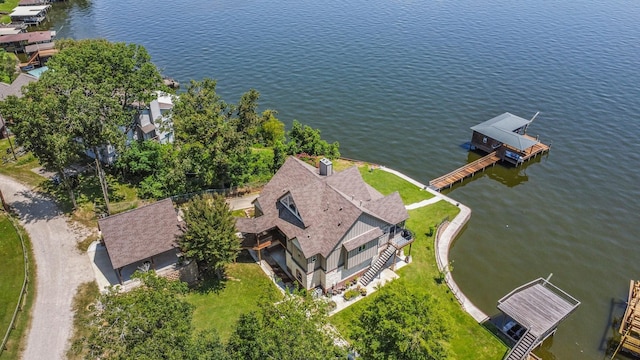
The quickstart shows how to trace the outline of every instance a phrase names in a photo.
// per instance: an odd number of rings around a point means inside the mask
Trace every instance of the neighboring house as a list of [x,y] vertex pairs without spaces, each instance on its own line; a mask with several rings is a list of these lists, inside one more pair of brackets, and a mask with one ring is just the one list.
[[102,235],[102,240],[106,248],[113,269],[116,273],[121,284],[137,269],[147,267],[157,269],[176,264],[178,260],[179,248],[177,244],[177,238],[182,232],[178,214],[171,199],[165,199],[139,208],[104,218],[97,222]]
[[127,134],[128,139],[139,140],[156,140],[161,143],[172,143],[174,140],[174,136],[171,119],[168,113],[173,107],[173,95],[162,92],[157,92],[157,98],[150,103],[148,108],[141,109],[138,116],[136,118],[134,128],[130,130]]
[[[126,133],[126,141],[127,145],[136,140],[154,140],[163,143],[172,143],[174,140],[173,126],[169,112],[173,107],[173,95],[158,91],[157,98],[150,103],[148,108],[141,108],[135,116],[129,128],[122,128],[122,131]],[[99,157],[102,162],[110,164],[114,162],[117,156],[117,151],[115,147],[111,145],[107,145],[99,147]],[[90,158],[95,159],[95,155],[90,149],[85,152]]]
[[324,291],[337,287],[358,276],[364,276],[359,280],[364,285],[368,284],[387,261],[405,246],[413,242],[412,234],[403,228],[409,216],[397,191],[385,197],[365,182],[356,166],[333,174],[331,161],[322,158],[319,170],[293,157],[289,157],[267,185],[255,201],[255,218],[238,218],[235,226],[243,235],[243,246],[258,251],[265,248],[281,246],[285,249],[287,271],[306,289],[321,287]]
[[43,5],[18,6],[9,14],[12,22],[20,22],[24,23],[28,25],[37,25],[44,21],[46,17],[47,12],[51,7],[51,5],[47,4]]
[[22,88],[26,85],[30,83],[38,80],[38,78],[34,76],[24,73],[20,73],[14,81],[10,84],[0,82],[0,101],[1,101],[12,95],[20,98],[23,96],[22,92]]

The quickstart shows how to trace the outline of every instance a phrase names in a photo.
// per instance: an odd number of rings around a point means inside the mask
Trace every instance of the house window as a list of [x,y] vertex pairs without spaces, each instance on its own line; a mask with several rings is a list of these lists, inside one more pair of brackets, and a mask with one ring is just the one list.
[[317,258],[317,256],[315,255],[310,258],[310,262],[316,262]]
[[366,245],[362,245],[358,247],[357,252],[358,253],[360,253],[366,249]]

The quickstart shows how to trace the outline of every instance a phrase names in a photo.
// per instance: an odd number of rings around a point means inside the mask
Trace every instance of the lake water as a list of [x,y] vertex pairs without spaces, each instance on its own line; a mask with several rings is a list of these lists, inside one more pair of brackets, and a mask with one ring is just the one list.
[[563,1],[459,0],[445,1],[381,0],[328,1],[236,0],[149,1],[95,0],[59,3],[51,14],[53,26],[63,36],[78,38],[99,37],[145,45],[162,72],[185,84],[191,79],[216,78],[224,100],[236,103],[241,93],[252,87],[261,91],[261,108],[276,108],[286,124],[295,119],[322,129],[324,138],[340,141],[342,155],[372,161],[395,168],[425,183],[473,158],[460,145],[470,139],[469,127],[507,111],[528,118],[541,111],[528,132],[553,145],[550,154],[524,168],[508,169],[497,166],[449,194],[474,209],[471,221],[452,249],[453,275],[463,290],[485,313],[496,314],[496,301],[518,285],[553,273],[553,282],[583,302],[580,309],[564,323],[544,349],[544,359],[600,359],[612,312],[621,312],[630,279],[640,278],[640,183],[640,25],[640,1]]

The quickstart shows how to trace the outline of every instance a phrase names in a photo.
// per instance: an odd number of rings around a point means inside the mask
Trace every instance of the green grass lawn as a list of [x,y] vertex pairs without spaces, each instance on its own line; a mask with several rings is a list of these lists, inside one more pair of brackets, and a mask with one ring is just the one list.
[[[1,3],[0,4],[0,12],[7,13],[11,13],[14,8],[18,5],[19,1],[20,0],[6,0]],[[9,15],[4,15],[0,17],[0,22],[5,23],[10,23],[11,19]]]
[[[15,161],[11,152],[8,139],[2,139],[0,142],[0,156],[3,160],[0,164],[0,173],[12,177],[21,182],[34,187],[41,185],[46,179],[30,170],[39,166],[38,162],[29,152],[19,157],[17,161]],[[16,149],[15,138],[10,140]]]
[[3,265],[2,273],[0,271],[0,336],[3,336],[8,328],[14,311],[16,306],[24,278],[24,265],[22,248],[19,237],[9,219],[2,213],[0,213],[0,244],[0,261]]
[[[251,259],[249,255],[243,252],[237,262],[228,266],[227,271],[228,278],[224,283],[224,287],[218,291],[205,284],[204,289],[192,291],[187,297],[187,301],[194,305],[193,324],[198,331],[212,328],[218,331],[223,341],[228,340],[240,315],[256,309],[259,302],[263,299],[274,302],[280,294],[276,287],[257,264]],[[206,291],[207,287],[211,290]]]
[[384,195],[387,195],[397,191],[399,192],[404,204],[407,205],[419,202],[433,197],[433,195],[427,191],[419,188],[403,179],[398,177],[395,175],[379,169],[370,169],[367,165],[359,167],[359,169],[365,182],[372,186]]
[[[449,342],[451,347],[452,359],[501,359],[507,349],[506,345],[477,322],[461,308],[458,302],[444,283],[439,284],[437,280],[439,273],[435,260],[433,237],[427,235],[429,227],[437,224],[447,217],[452,218],[459,212],[459,208],[444,201],[441,201],[425,207],[409,211],[410,217],[406,225],[415,232],[416,240],[412,246],[411,254],[413,259],[411,264],[399,270],[400,279],[396,280],[403,286],[418,291],[420,289],[428,291],[438,301],[450,318],[452,336]],[[367,304],[375,297],[375,293],[370,297],[366,298],[333,316],[330,320],[339,330],[343,335],[349,338],[351,330],[350,326]]]
[[[3,269],[0,273],[0,338],[4,336],[9,325],[15,309],[24,277],[24,266],[22,248],[19,237],[8,218],[4,214],[0,214],[0,259],[3,265]],[[30,312],[35,296],[35,264],[31,259],[29,267],[30,280],[22,309],[19,313],[6,345],[5,351],[0,355],[0,359],[18,359],[24,345],[24,338],[30,322]],[[32,259],[30,243],[28,236],[23,229],[19,229],[24,239],[28,257]]]

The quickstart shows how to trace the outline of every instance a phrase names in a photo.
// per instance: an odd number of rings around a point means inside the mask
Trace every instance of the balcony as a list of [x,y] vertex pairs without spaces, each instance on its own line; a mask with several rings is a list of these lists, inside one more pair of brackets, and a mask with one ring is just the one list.
[[411,244],[414,240],[414,236],[412,232],[410,230],[400,228],[402,229],[399,229],[391,240],[391,244],[397,249],[401,249],[406,246]]

